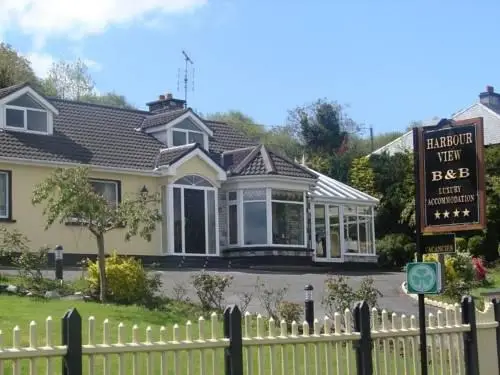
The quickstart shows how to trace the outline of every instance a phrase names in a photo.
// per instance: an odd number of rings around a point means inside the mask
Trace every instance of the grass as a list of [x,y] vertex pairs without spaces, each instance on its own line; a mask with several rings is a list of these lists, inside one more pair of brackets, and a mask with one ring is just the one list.
[[[69,308],[77,308],[83,319],[82,335],[84,344],[88,343],[88,317],[95,316],[95,342],[102,343],[103,337],[102,324],[105,319],[109,319],[110,342],[117,342],[117,325],[121,322],[125,325],[125,342],[132,341],[132,327],[137,323],[139,330],[139,341],[145,341],[147,326],[151,327],[154,341],[158,340],[161,325],[167,327],[167,339],[171,341],[173,324],[179,323],[181,339],[185,339],[185,322],[190,319],[193,323],[192,332],[194,340],[198,337],[198,318],[201,312],[196,306],[175,302],[171,303],[164,311],[152,311],[137,307],[103,305],[89,302],[61,300],[45,300],[11,296],[0,296],[0,328],[3,333],[2,347],[12,347],[12,329],[18,325],[21,330],[21,346],[25,347],[29,345],[29,323],[34,320],[37,324],[37,341],[39,346],[45,345],[45,319],[51,315],[53,320],[52,342],[57,345],[61,343],[61,323],[60,319]],[[353,348],[343,342],[328,345],[320,344],[313,344],[306,347],[296,345],[296,374],[304,374],[306,365],[309,373],[326,374],[326,366],[330,368],[333,374],[346,374],[346,364],[351,368],[351,373],[356,373],[355,352]],[[261,347],[263,374],[272,374],[272,357],[278,374],[292,374],[295,365],[292,359],[292,345],[282,347]],[[177,372],[173,365],[174,353],[168,353],[169,375],[200,374],[201,352],[179,354]],[[223,350],[219,350],[213,358],[211,352],[205,351],[203,357],[207,368],[206,375],[217,374],[224,374],[223,365],[224,361]],[[135,357],[138,369],[137,374],[132,371],[134,354],[124,355],[125,375],[147,375],[147,354],[140,354]],[[404,364],[409,365],[409,356],[394,355],[394,349],[387,364],[389,370],[388,375],[404,372]],[[93,374],[98,375],[108,374],[103,369],[104,362],[102,357],[95,356],[93,366],[89,362],[89,357],[84,358],[84,374],[88,374],[90,365],[94,370]],[[244,363],[250,361],[252,365],[251,375],[258,374],[259,363],[257,347],[253,347],[250,353],[244,352]],[[109,361],[110,375],[118,374],[119,356],[111,356]],[[160,353],[151,354],[155,369],[151,374],[159,374]],[[40,375],[46,374],[46,359],[40,359],[35,365]],[[30,361],[24,360],[20,362],[20,374],[29,375]],[[53,370],[50,375],[61,374],[61,359],[55,359]],[[12,374],[12,363],[4,362],[5,375]],[[205,337],[210,337],[210,325],[208,320],[205,325]],[[218,321],[218,337],[222,337],[222,322]],[[374,365],[385,363],[380,355]],[[255,324],[250,328],[254,336],[256,328]],[[265,327],[266,335],[268,326],[266,322]],[[308,364],[303,360],[308,357]],[[320,371],[315,372],[316,365]],[[188,365],[192,371],[188,373]],[[279,334],[278,327],[275,334]]]

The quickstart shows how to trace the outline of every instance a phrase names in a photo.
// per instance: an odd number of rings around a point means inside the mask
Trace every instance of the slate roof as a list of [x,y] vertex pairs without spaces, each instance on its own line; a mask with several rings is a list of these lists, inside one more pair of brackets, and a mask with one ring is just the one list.
[[181,109],[163,112],[146,117],[143,121],[141,125],[141,129],[145,129],[149,128],[168,123],[168,122],[172,121],[181,116],[191,109],[187,108],[185,109]]
[[232,176],[240,175],[241,176],[272,174],[292,177],[316,179],[316,175],[297,163],[294,162],[263,145],[259,145],[251,149],[236,150],[232,152],[227,152],[223,154],[224,161],[228,155],[233,155],[232,163],[228,168]]
[[[125,109],[62,99],[45,98],[60,112],[54,118],[54,135],[41,135],[0,129],[0,157],[25,159],[66,163],[88,164],[99,166],[150,171],[159,166],[173,163],[200,145],[188,145],[165,150],[165,145],[142,129],[171,121],[187,112],[190,108],[154,114],[146,111]],[[315,176],[301,166],[274,152],[250,139],[241,131],[226,123],[201,119],[214,132],[209,141],[209,152],[201,149],[218,164],[224,164],[224,168],[231,171],[233,175],[278,174],[295,177],[315,178]],[[0,90],[0,99],[28,85],[25,83]],[[227,163],[230,154],[231,163]]]

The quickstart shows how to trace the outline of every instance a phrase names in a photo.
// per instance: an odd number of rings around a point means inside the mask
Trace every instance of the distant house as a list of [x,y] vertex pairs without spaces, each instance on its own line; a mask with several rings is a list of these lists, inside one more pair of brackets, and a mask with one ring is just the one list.
[[0,223],[18,229],[31,239],[33,247],[63,245],[66,259],[79,259],[95,252],[95,241],[88,232],[74,223],[58,224],[45,231],[41,208],[31,206],[31,196],[34,186],[48,176],[54,168],[86,165],[91,168],[91,184],[111,203],[116,204],[126,195],[139,193],[143,189],[160,193],[164,220],[158,227],[150,243],[137,239],[125,243],[120,230],[110,232],[106,238],[107,252],[117,248],[119,253],[138,256],[159,262],[199,259],[202,265],[210,259],[242,257],[257,259],[261,256],[281,262],[287,257],[303,261],[334,262],[375,262],[374,211],[377,199],[321,174],[287,158],[262,145],[255,143],[229,124],[205,120],[186,107],[185,102],[166,94],[149,103],[147,111],[125,109],[45,97],[27,84],[0,89]]
[[[500,144],[500,94],[495,92],[493,86],[487,86],[486,91],[479,94],[479,100],[473,104],[451,115],[451,118],[455,120],[461,120],[478,117],[483,117],[484,125],[484,143],[486,146],[491,145]],[[407,133],[374,151],[370,154],[381,154],[386,152],[390,155],[400,152],[409,151],[413,151],[413,140],[412,131],[408,131]],[[437,121],[427,121],[423,126],[437,125]]]

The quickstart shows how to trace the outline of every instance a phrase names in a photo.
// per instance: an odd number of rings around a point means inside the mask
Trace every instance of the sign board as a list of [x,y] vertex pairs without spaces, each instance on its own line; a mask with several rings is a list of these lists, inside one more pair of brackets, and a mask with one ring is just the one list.
[[426,235],[422,236],[421,245],[425,254],[442,254],[453,253],[456,251],[455,242],[455,233],[442,233],[444,234]]
[[409,294],[438,294],[442,292],[442,287],[441,264],[437,262],[415,262],[413,263],[408,263],[406,269],[407,279],[407,289]]
[[419,158],[421,217],[421,232],[428,233],[449,232],[484,229],[486,224],[484,176],[484,153],[483,122],[482,117],[468,120],[458,121],[443,120],[436,126],[419,128],[418,150]]

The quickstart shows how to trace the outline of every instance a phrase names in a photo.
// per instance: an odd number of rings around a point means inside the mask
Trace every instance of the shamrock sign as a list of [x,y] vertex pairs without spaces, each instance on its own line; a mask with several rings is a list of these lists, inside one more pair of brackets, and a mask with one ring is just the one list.
[[440,264],[436,262],[416,262],[407,264],[407,284],[408,292],[414,294],[438,294],[441,290],[441,273]]

